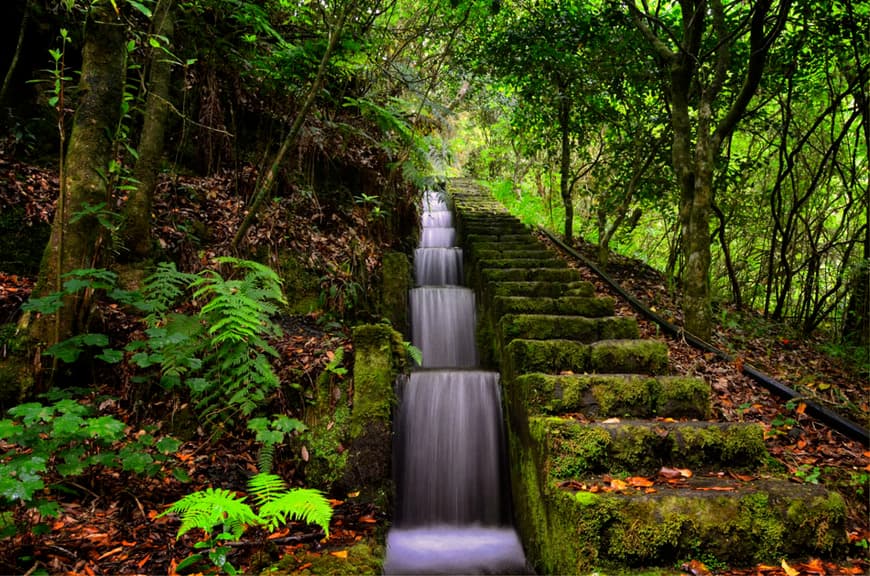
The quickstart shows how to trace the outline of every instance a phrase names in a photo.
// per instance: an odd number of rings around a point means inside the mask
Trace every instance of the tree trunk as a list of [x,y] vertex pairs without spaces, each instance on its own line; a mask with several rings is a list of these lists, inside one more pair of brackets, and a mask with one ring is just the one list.
[[[156,187],[159,169],[164,147],[164,136],[169,110],[169,94],[172,62],[161,49],[152,47],[151,51],[148,90],[144,116],[144,121],[138,148],[139,157],[134,170],[134,177],[137,182],[135,189],[131,190],[124,210],[125,229],[124,234],[130,258],[135,260],[147,258],[152,249],[151,226],[151,215],[154,192]],[[153,16],[153,33],[171,41],[174,30],[173,0],[159,0]]]
[[[120,119],[122,99],[126,68],[126,53],[124,27],[117,18],[109,2],[94,5],[86,25],[78,103],[64,163],[63,177],[50,239],[45,251],[35,294],[42,296],[60,289],[63,275],[75,269],[101,266],[101,240],[104,230],[93,215],[75,219],[75,215],[88,206],[108,202],[110,193],[105,177],[112,154],[114,133]],[[78,333],[86,319],[86,303],[83,298],[68,298],[54,319],[41,317],[32,325],[32,335],[46,344],[54,344]]]
[[19,33],[16,44],[15,50],[3,80],[2,87],[0,87],[0,104],[4,101],[10,85],[21,54],[23,45],[31,14],[31,6],[34,0],[27,0],[19,29]]
[[570,176],[570,160],[571,156],[570,141],[570,111],[571,105],[564,92],[561,96],[559,111],[559,127],[561,134],[560,186],[560,191],[565,211],[564,232],[564,240],[567,245],[573,245],[573,202],[569,180]]

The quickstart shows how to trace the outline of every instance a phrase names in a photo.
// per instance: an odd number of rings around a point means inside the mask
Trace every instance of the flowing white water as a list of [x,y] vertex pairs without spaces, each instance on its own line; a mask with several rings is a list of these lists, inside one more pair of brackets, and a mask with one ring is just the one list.
[[462,283],[462,261],[463,255],[461,249],[454,247],[447,248],[419,248],[415,250],[414,260],[415,284],[419,286],[432,285],[458,285]]
[[397,503],[394,528],[388,534],[384,573],[389,575],[406,574],[528,574],[521,542],[510,524],[509,489],[505,481],[507,471],[498,373],[479,370],[475,336],[475,300],[473,291],[456,285],[461,283],[461,249],[453,247],[455,234],[445,198],[432,192],[425,196],[421,248],[415,252],[415,279],[420,286],[410,291],[412,342],[423,351],[423,367],[436,368],[414,371],[404,386],[397,419],[396,464]]

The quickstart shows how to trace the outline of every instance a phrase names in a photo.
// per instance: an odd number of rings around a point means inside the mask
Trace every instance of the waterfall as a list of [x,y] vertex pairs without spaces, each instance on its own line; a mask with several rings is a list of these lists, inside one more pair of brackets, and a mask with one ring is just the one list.
[[454,245],[456,234],[447,202],[442,195],[431,191],[424,196],[420,247],[415,252],[415,282],[418,286],[409,292],[413,344],[422,350],[424,368],[413,371],[403,388],[397,417],[396,464],[397,503],[394,526],[388,534],[384,574],[509,574],[528,573],[520,540],[511,525],[502,414],[498,372],[479,370],[475,336],[475,297],[473,291],[462,286],[462,250]]

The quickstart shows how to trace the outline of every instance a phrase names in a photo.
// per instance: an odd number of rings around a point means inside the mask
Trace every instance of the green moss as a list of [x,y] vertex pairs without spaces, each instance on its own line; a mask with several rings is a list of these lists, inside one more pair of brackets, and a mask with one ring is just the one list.
[[564,371],[583,372],[587,369],[589,353],[589,347],[581,343],[567,340],[551,340],[541,341],[537,340],[515,339],[506,348],[507,367],[509,376],[534,372],[557,373]]
[[690,418],[708,419],[712,412],[710,385],[700,378],[680,377],[663,377],[659,379],[659,384],[656,405],[656,411],[659,415],[677,418],[685,417]]
[[383,255],[382,264],[381,314],[388,319],[397,330],[402,333],[408,333],[408,320],[407,316],[408,300],[408,292],[411,285],[411,270],[408,258],[404,253],[396,252],[389,252]]
[[311,272],[295,254],[289,251],[282,251],[277,258],[277,271],[284,283],[284,291],[287,296],[289,312],[297,314],[305,314],[317,309],[320,288],[317,276]]
[[601,468],[606,461],[612,440],[610,434],[601,428],[581,425],[571,421],[565,421],[559,418],[531,418],[530,423],[531,437],[549,447],[549,457],[546,465],[550,481],[555,481],[581,477]]
[[[844,551],[844,545],[842,535],[842,530],[846,517],[846,505],[841,495],[835,492],[831,492],[825,495],[817,495],[810,498],[796,500],[792,502],[788,509],[786,518],[787,524],[787,533],[797,542],[811,542],[814,548],[813,553],[836,557],[842,555]],[[787,552],[794,555],[806,553],[806,549],[795,550],[787,544]]]
[[599,376],[593,380],[593,394],[598,403],[598,415],[608,417],[638,416],[642,417],[649,416],[655,413],[655,402],[658,385],[656,379],[634,377],[614,376]]
[[579,316],[570,316],[546,314],[508,314],[500,318],[499,325],[499,331],[502,344],[507,343],[516,338],[522,338],[542,340],[547,339],[560,339],[564,338],[587,343],[595,341],[598,335],[598,325],[595,319]]
[[758,468],[763,463],[767,453],[763,437],[763,431],[759,425],[731,423],[718,426],[689,425],[680,427],[679,435],[674,447],[674,455],[688,466],[697,467],[712,464],[740,469],[750,470]]
[[[385,552],[382,546],[369,540],[362,541],[342,550],[323,550],[313,554],[304,548],[297,549],[284,556],[279,563],[260,572],[260,576],[335,576],[360,575],[375,576],[381,574],[383,559]],[[347,552],[346,557],[335,556],[332,552]]]
[[597,342],[591,345],[590,366],[592,370],[605,373],[639,373],[658,374],[662,373],[667,369],[668,361],[668,346],[663,342],[652,340],[606,340]]

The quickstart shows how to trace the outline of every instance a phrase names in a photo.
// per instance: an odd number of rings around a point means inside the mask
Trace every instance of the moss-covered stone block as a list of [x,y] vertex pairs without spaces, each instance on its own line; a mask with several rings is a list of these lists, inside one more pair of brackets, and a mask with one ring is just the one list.
[[513,268],[509,269],[486,269],[481,271],[480,276],[483,283],[491,283],[511,281],[564,282],[572,282],[580,280],[580,276],[578,271],[568,268]]
[[502,234],[497,232],[494,233],[480,232],[478,233],[470,233],[465,235],[465,241],[470,244],[476,244],[482,242],[491,242],[520,243],[528,241],[530,237],[527,232],[517,233],[511,232]]
[[508,377],[533,372],[558,373],[563,371],[580,372],[586,371],[589,360],[589,347],[581,343],[565,340],[538,340],[516,339],[508,344],[502,355],[503,365],[507,367]]
[[639,338],[639,331],[636,317],[616,316],[602,317],[597,323],[599,340],[611,340],[634,339]]
[[529,314],[508,314],[501,317],[499,321],[499,332],[500,340],[503,345],[517,338],[521,338],[541,340],[552,339],[569,339],[587,343],[594,342],[598,337],[598,326],[595,319],[582,316],[545,315]]
[[652,340],[643,340],[632,339],[628,340],[606,340],[593,343],[590,350],[590,370],[602,373],[636,373],[659,374],[667,370],[668,363],[668,346],[663,342]]
[[488,269],[532,268],[565,268],[565,262],[551,257],[545,258],[515,258],[503,257],[493,259],[481,259],[476,261],[475,265],[479,270]]
[[645,475],[655,474],[661,466],[691,469],[696,472],[725,468],[752,471],[763,465],[766,457],[762,429],[755,424],[733,423],[624,421],[616,423],[583,423],[570,419],[551,417],[533,417],[534,440],[544,444],[543,450],[549,455],[548,470],[554,480],[586,477],[605,472],[628,472]]
[[592,318],[608,316],[613,314],[615,302],[612,297],[577,297],[573,296],[556,298],[550,298],[514,296],[495,296],[492,301],[492,306],[495,316],[499,317],[505,314],[555,314],[587,317]]
[[547,282],[522,281],[518,282],[506,282],[494,283],[487,286],[485,295],[490,298],[497,296],[503,296],[557,298],[564,296],[573,296],[590,297],[594,295],[594,288],[592,284],[584,281],[570,282]]
[[406,254],[399,252],[389,252],[383,255],[382,265],[381,315],[388,319],[396,330],[403,334],[409,334],[408,309],[408,294],[412,285],[411,274],[411,265]]
[[363,498],[382,501],[391,495],[392,421],[392,410],[397,401],[393,385],[396,377],[404,368],[405,358],[401,335],[387,324],[360,325],[353,329],[354,362],[352,380],[327,373],[318,381],[316,402],[307,412],[306,423],[310,427],[301,440],[305,443],[309,458],[306,468],[306,478],[314,485],[338,491],[364,490]]
[[542,246],[537,248],[531,247],[514,250],[508,250],[504,249],[498,250],[475,250],[475,260],[519,259],[525,260],[528,259],[549,259],[553,258],[553,253]]

